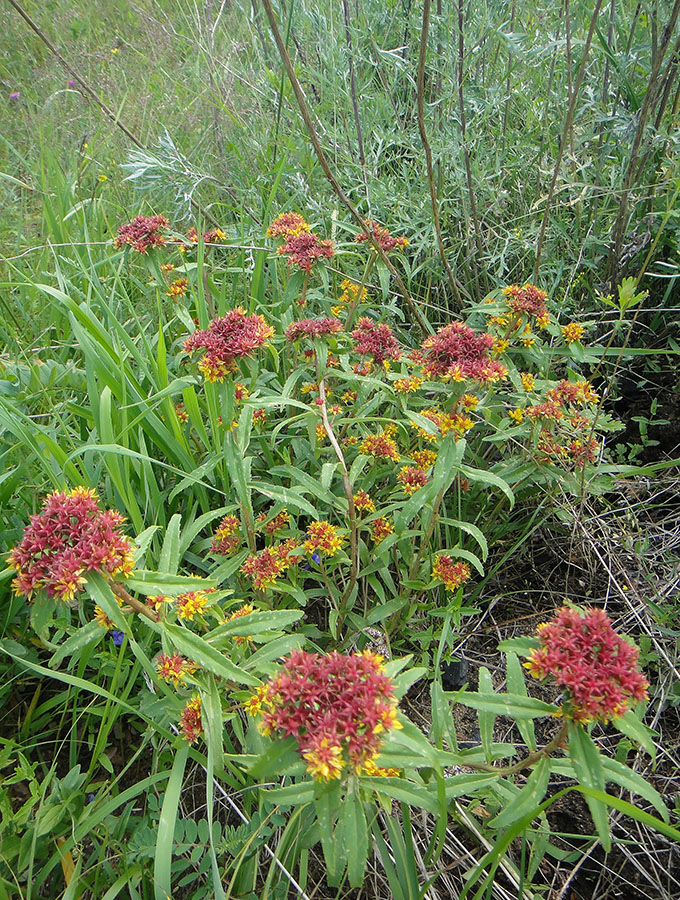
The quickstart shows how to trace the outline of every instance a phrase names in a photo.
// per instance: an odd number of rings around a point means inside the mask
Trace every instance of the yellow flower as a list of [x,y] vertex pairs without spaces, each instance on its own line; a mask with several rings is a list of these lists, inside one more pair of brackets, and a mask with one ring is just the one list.
[[524,416],[523,409],[519,408],[508,411],[508,415],[515,423],[520,424],[523,420]]

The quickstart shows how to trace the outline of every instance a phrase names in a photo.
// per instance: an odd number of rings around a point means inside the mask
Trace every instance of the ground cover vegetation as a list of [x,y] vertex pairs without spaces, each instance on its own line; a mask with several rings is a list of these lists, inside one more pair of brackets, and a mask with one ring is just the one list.
[[679,257],[680,1],[593,4],[298,2],[18,4],[3,6],[0,168],[2,256],[0,388],[1,637],[0,897],[71,898],[484,897],[677,897],[678,893],[678,443],[676,339]]

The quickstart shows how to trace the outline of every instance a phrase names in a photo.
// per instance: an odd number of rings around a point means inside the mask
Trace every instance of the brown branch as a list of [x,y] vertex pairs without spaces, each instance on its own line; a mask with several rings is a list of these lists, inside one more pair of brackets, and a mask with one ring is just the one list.
[[114,594],[121,600],[127,604],[139,614],[156,623],[159,619],[158,615],[145,604],[135,598],[118,582],[110,580],[109,584]]
[[400,275],[366,224],[359,212],[349,199],[331,168],[318,136],[303,92],[294,70],[289,54],[280,31],[272,5],[270,0],[261,0],[265,10],[277,48],[297,101],[298,107],[321,167],[334,192],[360,228],[366,231],[368,241],[394,278],[401,293],[408,304],[422,330],[429,333],[433,330],[427,320],[410,295]]

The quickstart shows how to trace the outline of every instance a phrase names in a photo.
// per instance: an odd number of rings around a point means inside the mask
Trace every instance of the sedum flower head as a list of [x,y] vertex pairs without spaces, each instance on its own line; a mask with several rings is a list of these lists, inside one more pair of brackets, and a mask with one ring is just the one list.
[[215,533],[211,549],[211,553],[218,555],[225,556],[231,555],[239,545],[241,541],[239,530],[241,524],[239,518],[233,515],[227,515],[221,521]]
[[564,339],[566,343],[571,343],[580,341],[585,332],[584,326],[576,322],[572,322],[562,326],[561,330]]
[[383,364],[388,360],[399,360],[401,356],[401,351],[390,327],[385,324],[377,324],[367,317],[361,317],[357,323],[357,327],[352,333],[352,337],[355,342],[353,350],[360,354],[370,356],[375,362]]
[[488,333],[478,334],[467,325],[461,322],[454,322],[439,329],[437,333],[429,337],[423,342],[424,360],[424,372],[429,377],[438,377],[453,381],[475,380],[486,383],[499,381],[507,375],[507,369],[499,362],[490,358],[488,353],[493,349],[494,338]]
[[374,502],[366,491],[360,490],[353,497],[353,501],[356,509],[361,512],[374,512],[376,509]]
[[326,556],[333,556],[340,550],[343,544],[343,538],[339,536],[337,527],[323,520],[310,523],[307,530],[307,538],[304,543],[304,548],[307,553],[321,552]]
[[288,540],[267,548],[247,558],[240,571],[251,579],[256,590],[263,590],[275,586],[277,582],[288,569],[298,564],[298,557],[289,555],[299,544],[294,538]]
[[285,238],[310,233],[311,227],[304,217],[297,213],[291,212],[283,213],[276,217],[267,230],[267,237],[280,237]]
[[385,516],[380,516],[371,523],[371,537],[376,545],[380,543],[389,536],[394,533],[394,526]]
[[306,272],[310,272],[319,259],[331,259],[335,253],[333,240],[321,239],[315,232],[304,232],[296,234],[291,234],[286,237],[284,243],[276,250],[281,255],[287,257],[289,266],[296,266]]
[[184,658],[178,653],[171,655],[161,653],[157,659],[156,668],[159,677],[166,682],[177,686],[185,681],[185,677],[193,673],[196,669],[196,665],[192,662]]
[[524,665],[535,678],[542,679],[549,677],[568,692],[562,713],[578,722],[588,722],[597,719],[607,721],[625,713],[632,703],[646,699],[648,683],[638,667],[638,650],[615,632],[607,614],[601,609],[580,610],[563,607],[553,620],[538,627],[539,648],[531,650],[529,659]]
[[454,562],[450,555],[443,554],[436,557],[432,567],[432,575],[433,579],[443,582],[447,591],[454,591],[471,577],[471,571],[469,566],[466,562],[460,561]]
[[410,456],[416,463],[419,469],[426,470],[435,464],[437,457],[437,452],[430,450],[419,450],[410,454]]
[[518,285],[511,285],[504,288],[502,293],[507,304],[514,312],[535,316],[538,321],[539,327],[545,327],[549,320],[546,304],[548,293],[528,283],[522,286]]
[[302,338],[309,338],[318,337],[335,334],[342,330],[342,325],[336,318],[314,318],[301,320],[295,321],[286,329],[285,336],[288,341],[293,342]]
[[521,373],[520,378],[523,391],[530,392],[534,390],[535,384],[535,376],[531,373]]
[[215,318],[206,329],[196,331],[185,340],[184,349],[190,353],[200,349],[205,351],[199,362],[199,368],[209,382],[222,381],[227,373],[234,370],[236,360],[251,355],[254,350],[265,345],[275,333],[272,328],[261,315],[250,315],[240,306],[221,317]]
[[332,781],[342,777],[347,765],[357,773],[369,770],[380,749],[383,736],[392,729],[401,727],[396,718],[396,700],[392,681],[385,673],[381,657],[371,653],[341,654],[335,651],[326,656],[294,650],[278,674],[258,690],[245,706],[249,714],[262,716],[260,728],[264,734],[277,734],[283,737],[293,736],[313,778],[320,781]]
[[376,222],[372,220],[365,220],[366,230],[361,232],[355,236],[355,242],[359,243],[363,243],[369,240],[368,232],[370,231],[374,239],[386,254],[395,248],[401,250],[405,249],[409,244],[408,239],[400,236],[396,237],[391,234],[388,229],[381,226]]
[[124,578],[130,575],[134,565],[133,544],[120,530],[125,518],[115,510],[101,510],[96,492],[81,486],[69,491],[52,493],[45,498],[40,513],[32,516],[20,542],[10,551],[7,562],[17,573],[13,584],[16,592],[31,598],[35,591],[46,590],[48,596],[70,602],[83,587],[87,572],[98,572],[104,575]]
[[149,247],[161,247],[165,245],[166,238],[163,232],[169,225],[167,218],[160,216],[137,216],[129,223],[119,227],[114,243],[114,248],[119,249],[126,244],[130,246],[139,253],[145,253]]
[[186,704],[180,717],[179,728],[183,736],[189,743],[193,743],[203,732],[201,713],[202,704],[200,695],[195,695]]
[[196,616],[201,614],[209,602],[209,594],[213,592],[213,589],[207,589],[179,594],[175,599],[176,608],[178,616],[181,620],[186,620],[191,621]]
[[429,479],[425,471],[421,467],[404,466],[398,471],[397,480],[402,487],[405,493],[410,496],[418,490],[426,485]]
[[376,435],[370,435],[364,438],[359,449],[361,454],[378,458],[386,458],[395,461],[399,461],[399,453],[396,442],[390,435],[384,431]]

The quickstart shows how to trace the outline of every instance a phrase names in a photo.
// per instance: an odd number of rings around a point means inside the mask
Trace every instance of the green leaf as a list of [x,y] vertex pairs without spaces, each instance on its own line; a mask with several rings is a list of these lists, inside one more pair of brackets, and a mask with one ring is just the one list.
[[231,661],[222,653],[201,637],[188,629],[175,624],[164,622],[161,627],[177,650],[184,655],[191,659],[204,669],[228,680],[241,684],[256,686],[260,684],[260,680],[246,672]]
[[[512,693],[518,695],[527,696],[527,690],[522,667],[516,654],[515,653],[506,651],[506,670],[508,690]],[[535,732],[532,720],[517,720],[518,729],[525,743],[530,751],[536,750]]]
[[266,790],[261,790],[261,795],[264,801],[283,806],[300,806],[312,802],[314,798],[315,790],[314,782],[309,781],[286,785],[285,787]]
[[537,815],[540,811],[540,806],[545,796],[550,776],[550,760],[545,756],[538,763],[531,772],[524,787],[517,793],[512,801],[488,825],[501,829],[521,818],[533,811]]
[[172,768],[166,789],[157,829],[156,849],[154,859],[154,890],[156,900],[167,900],[172,897],[171,868],[175,826],[186,763],[189,751],[189,744],[184,744],[176,753]]
[[423,786],[419,786],[407,780],[393,777],[373,776],[360,776],[361,785],[372,788],[380,794],[384,794],[401,802],[406,803],[410,806],[423,809],[436,814],[441,813],[440,804],[436,796]]
[[633,710],[629,710],[623,716],[619,716],[612,719],[612,724],[621,732],[644,748],[654,761],[656,757],[656,747],[653,740],[654,731],[642,723],[636,714]]
[[347,861],[348,880],[351,887],[357,888],[361,887],[367,862],[369,841],[368,840],[368,828],[362,802],[357,794],[352,794],[345,798],[342,808],[341,818],[344,856]]
[[267,611],[255,611],[219,626],[210,633],[209,639],[237,636],[256,636],[267,632],[281,630],[301,619],[303,615],[302,611],[292,610]]
[[540,700],[521,695],[505,693],[507,694],[463,692],[459,695],[459,702],[476,709],[484,710],[499,715],[506,715],[516,719],[530,719],[552,715],[560,708],[556,705],[547,703]]
[[[495,720],[495,713],[480,708],[478,711],[478,718],[481,742],[488,762],[491,758],[491,746],[493,739],[493,735]],[[489,670],[485,666],[481,666],[479,670],[479,693],[493,694],[493,684]]]
[[171,519],[167,527],[159,562],[158,571],[162,574],[176,575],[180,560],[179,555],[179,547],[181,520],[181,514],[174,514]]
[[303,768],[300,756],[297,750],[297,743],[292,736],[282,740],[278,739],[270,744],[266,750],[245,766],[252,778],[256,780],[265,779],[272,776],[277,777],[292,767],[298,765]]
[[297,492],[289,488],[278,487],[273,485],[265,485],[256,481],[248,485],[249,488],[289,508],[304,512],[310,515],[317,521],[320,517],[316,508]]
[[216,587],[215,579],[210,579],[172,574],[165,574],[157,572],[144,570],[135,570],[133,576],[126,581],[126,587],[132,592],[137,592],[147,596],[162,594],[174,596],[183,592],[203,590]]
[[[597,748],[583,726],[570,722],[569,729],[569,756],[573,765],[577,778],[582,785],[600,793],[605,794],[605,783],[602,759]],[[604,849],[608,852],[611,847],[611,839],[607,809],[605,803],[601,800],[586,794],[586,799],[596,828]]]
[[614,796],[590,788],[584,785],[580,785],[575,788],[586,796],[611,807],[665,835],[676,842],[680,842],[680,831],[626,801]]
[[481,482],[499,488],[507,497],[510,503],[511,510],[515,504],[514,495],[507,482],[492,472],[481,470],[467,466],[461,464],[460,469],[461,473],[469,480],[473,482]]
[[92,620],[79,629],[64,642],[53,655],[48,664],[50,668],[56,668],[65,657],[74,655],[89,645],[97,643],[106,632],[105,626],[99,624],[96,620]]

